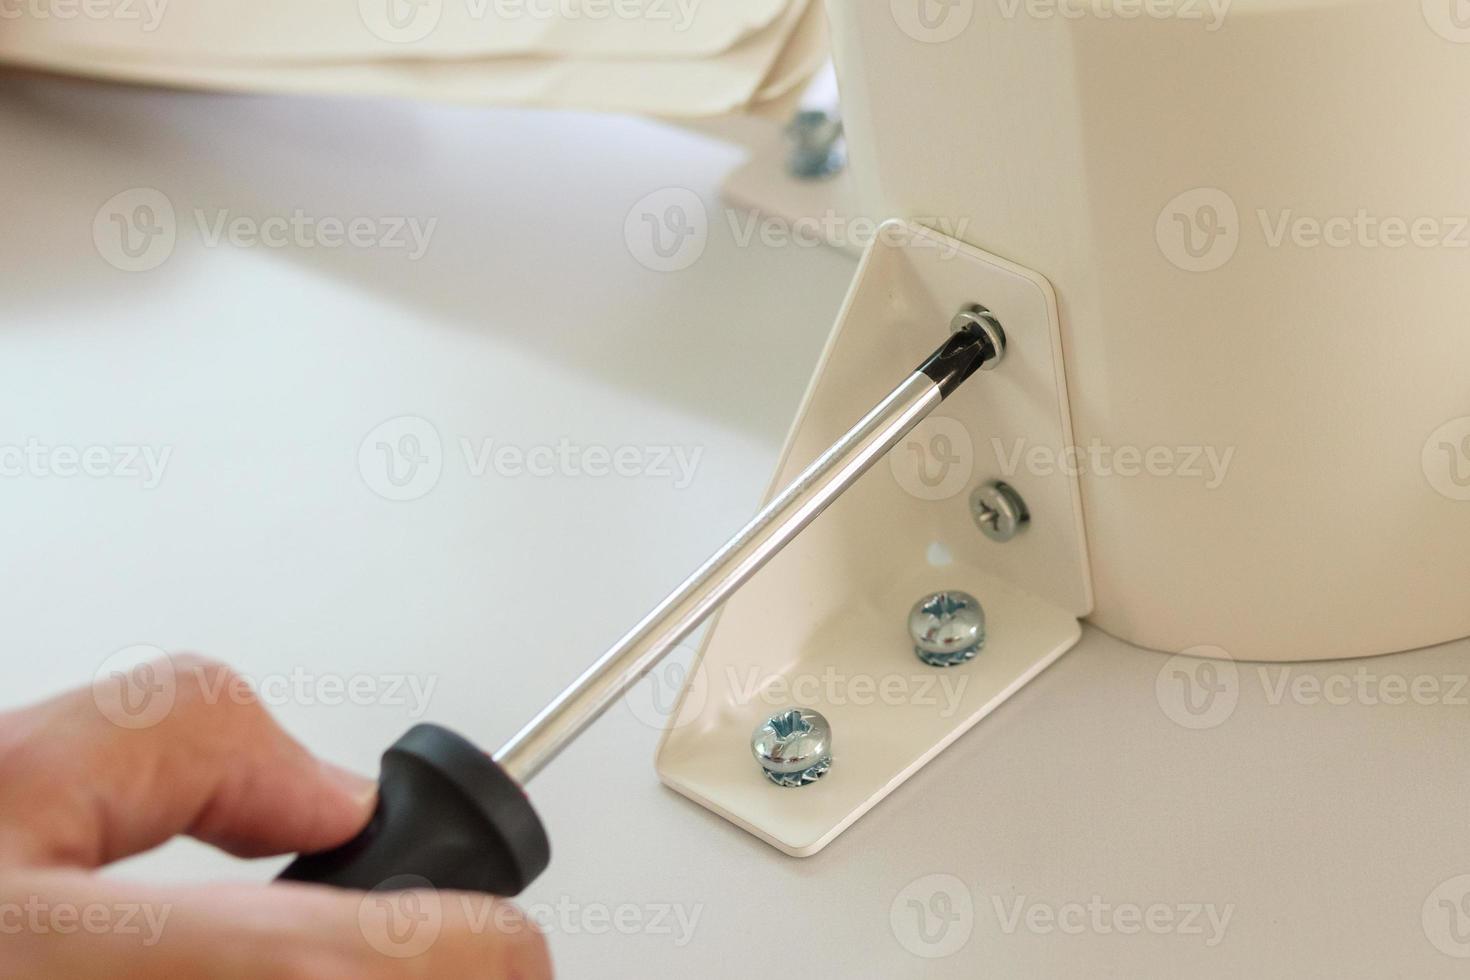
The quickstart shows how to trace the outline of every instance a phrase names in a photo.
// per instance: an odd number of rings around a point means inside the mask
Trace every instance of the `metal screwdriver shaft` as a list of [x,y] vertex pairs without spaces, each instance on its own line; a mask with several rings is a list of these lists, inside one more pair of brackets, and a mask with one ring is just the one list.
[[994,366],[1004,353],[1004,335],[994,318],[979,309],[962,313],[955,320],[956,332],[925,362],[763,508],[761,512],[498,751],[492,757],[513,778],[524,785],[710,615],[977,370]]

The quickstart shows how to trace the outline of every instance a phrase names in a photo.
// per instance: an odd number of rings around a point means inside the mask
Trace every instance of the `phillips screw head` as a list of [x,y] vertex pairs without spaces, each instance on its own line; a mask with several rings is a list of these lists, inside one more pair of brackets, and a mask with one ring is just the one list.
[[752,737],[751,748],[766,777],[778,786],[799,787],[815,782],[828,772],[832,759],[832,729],[825,717],[811,709],[790,707],[772,716],[756,729]]
[[942,667],[956,666],[974,658],[983,647],[986,639],[986,620],[983,608],[977,599],[965,592],[945,591],[926,596],[913,607],[909,617],[908,624],[916,655],[927,665]]

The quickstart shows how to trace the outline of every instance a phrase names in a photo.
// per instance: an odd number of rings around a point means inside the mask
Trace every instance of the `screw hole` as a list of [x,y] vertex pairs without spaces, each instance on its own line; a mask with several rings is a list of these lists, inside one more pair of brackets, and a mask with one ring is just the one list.
[[940,568],[948,567],[954,563],[954,555],[947,546],[940,542],[936,541],[929,544],[926,553],[926,558],[931,567]]

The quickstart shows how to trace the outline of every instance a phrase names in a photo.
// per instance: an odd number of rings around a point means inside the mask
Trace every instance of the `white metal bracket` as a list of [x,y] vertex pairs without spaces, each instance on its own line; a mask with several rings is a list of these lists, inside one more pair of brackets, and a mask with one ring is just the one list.
[[[664,783],[792,856],[813,854],[1075,644],[1092,602],[1078,481],[1069,467],[1033,465],[1035,459],[1061,460],[1072,441],[1055,296],[1044,278],[957,241],[907,223],[890,222],[865,256],[784,450],[772,488],[785,484],[884,395],[902,370],[922,361],[948,334],[952,316],[967,305],[982,304],[1007,331],[1007,356],[998,368],[971,380],[890,454],[888,462],[863,478],[729,602],[709,629],[658,754],[657,768]],[[833,725],[834,762],[828,775],[808,787],[783,789],[767,781],[749,752],[750,733],[771,714],[788,704],[815,708]],[[988,642],[978,658],[957,668],[930,668],[915,658],[905,624],[915,600],[940,589],[967,591],[982,600],[988,619]],[[982,534],[969,512],[970,493],[991,479],[1002,479],[1020,493],[1031,514],[1030,526],[1010,543],[996,543]]]

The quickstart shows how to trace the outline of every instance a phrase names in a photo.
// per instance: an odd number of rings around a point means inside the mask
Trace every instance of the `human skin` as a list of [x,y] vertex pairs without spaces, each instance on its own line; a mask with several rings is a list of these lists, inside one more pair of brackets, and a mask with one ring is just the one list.
[[77,690],[34,706],[0,714],[0,975],[9,978],[243,978],[492,978],[496,980],[538,980],[552,976],[544,938],[511,905],[425,894],[416,898],[433,902],[437,932],[424,949],[396,950],[375,929],[368,898],[360,893],[300,884],[148,886],[94,873],[105,865],[187,834],[243,858],[316,851],[343,844],[365,827],[375,804],[375,783],[315,758],[285,732],[254,697],[211,697],[208,692],[246,690],[226,666],[191,656],[171,658],[172,669],[209,682],[179,685],[173,706],[157,724],[133,730],[110,722],[107,686]]

